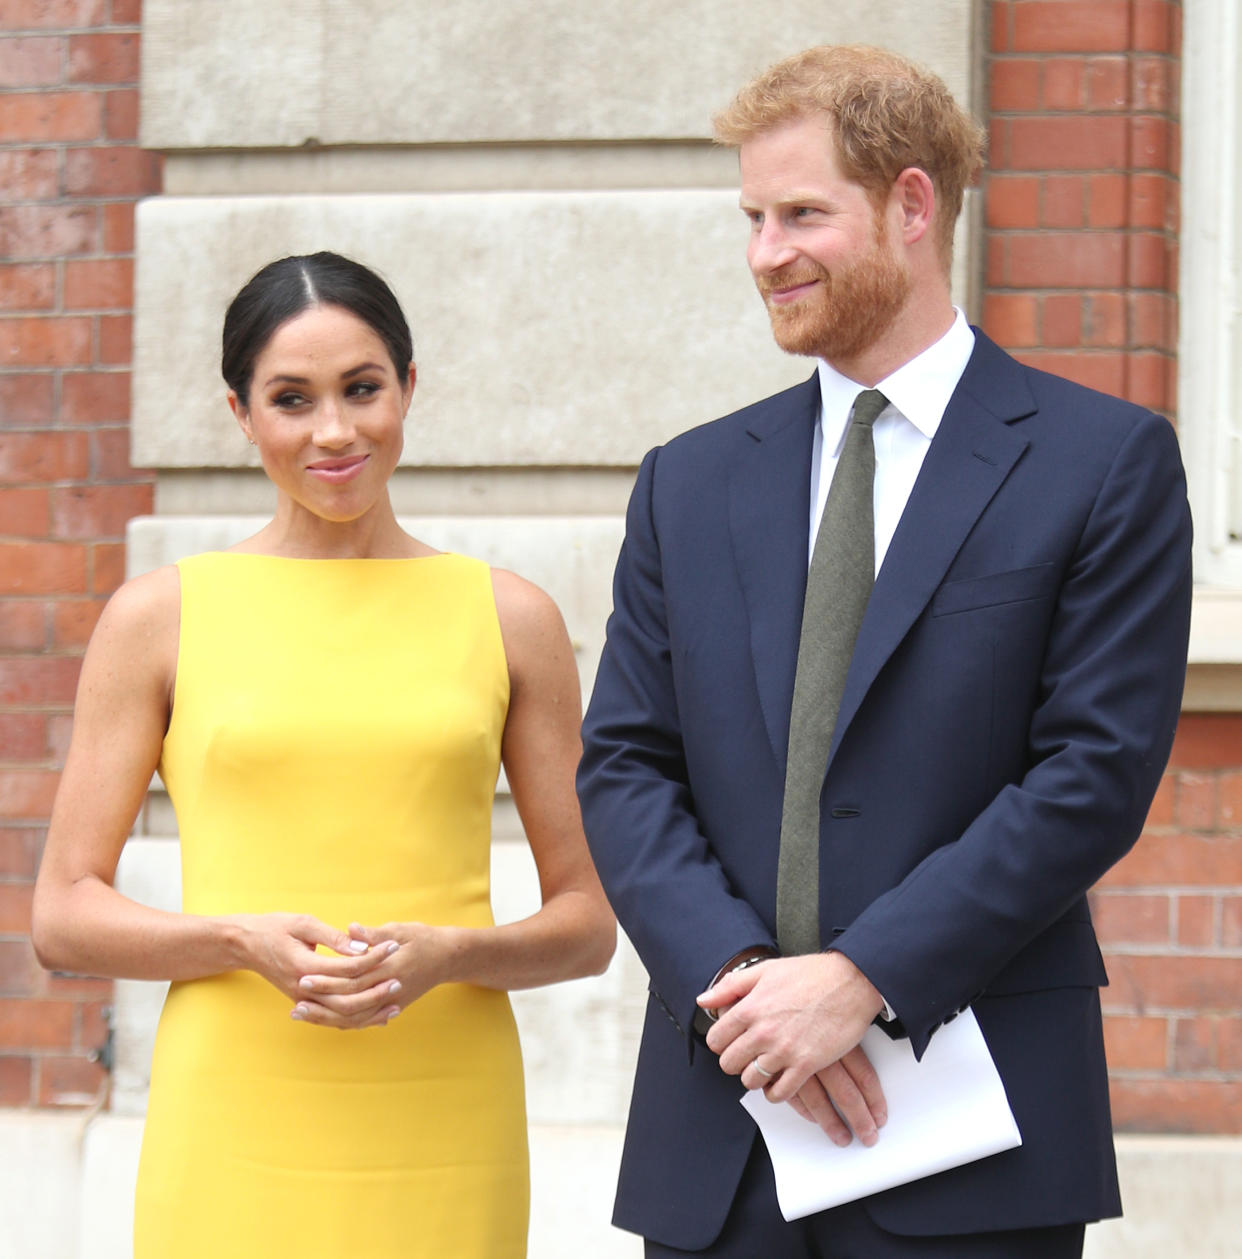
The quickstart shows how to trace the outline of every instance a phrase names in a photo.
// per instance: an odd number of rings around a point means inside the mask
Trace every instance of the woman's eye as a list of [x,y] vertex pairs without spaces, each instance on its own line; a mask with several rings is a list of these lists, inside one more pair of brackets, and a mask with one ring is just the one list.
[[289,409],[302,404],[305,400],[302,395],[292,392],[285,392],[276,396],[273,400],[273,405],[282,409]]
[[370,396],[378,392],[379,386],[375,382],[365,381],[359,381],[351,385],[348,392],[352,396]]

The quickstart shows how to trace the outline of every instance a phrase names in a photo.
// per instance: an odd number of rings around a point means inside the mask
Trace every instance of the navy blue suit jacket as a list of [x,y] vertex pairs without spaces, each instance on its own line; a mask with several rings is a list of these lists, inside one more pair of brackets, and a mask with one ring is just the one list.
[[[945,1233],[1042,1226],[1114,1215],[1119,1210],[1097,989],[1107,981],[1084,893],[1136,841],[1170,749],[1184,680],[1190,601],[1190,526],[1180,454],[1171,425],[1153,413],[1020,365],[978,332],[975,350],[935,437],[874,586],[847,681],[821,798],[821,941],[849,955],[896,1009],[919,1055],[944,1019],[972,1003],[998,1066],[1023,1137],[1023,1147],[867,1199],[876,1223],[896,1233]],[[677,438],[644,459],[629,507],[605,649],[586,721],[579,787],[589,844],[615,911],[649,972],[651,986],[614,1219],[618,1225],[679,1248],[702,1248],[719,1232],[755,1134],[740,1089],[691,1029],[696,997],[727,957],[775,939],[776,871],[787,735],[807,566],[810,457],[820,395],[817,378]]]

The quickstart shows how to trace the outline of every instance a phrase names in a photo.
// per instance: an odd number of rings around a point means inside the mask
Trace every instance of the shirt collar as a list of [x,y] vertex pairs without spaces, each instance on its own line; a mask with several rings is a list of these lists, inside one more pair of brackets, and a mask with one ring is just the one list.
[[[949,330],[937,341],[875,385],[929,442],[933,438],[974,348],[974,335],[962,311],[955,307],[955,319]],[[843,375],[822,358],[817,364],[822,398],[821,421],[825,451],[839,451],[854,400],[863,386]]]

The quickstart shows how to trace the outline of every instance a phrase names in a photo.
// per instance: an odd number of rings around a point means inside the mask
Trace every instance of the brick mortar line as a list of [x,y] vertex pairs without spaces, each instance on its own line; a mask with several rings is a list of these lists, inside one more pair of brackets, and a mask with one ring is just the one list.
[[[1141,224],[1123,224],[1116,226],[1100,226],[1083,222],[1077,225],[987,226],[989,235],[1004,236],[1055,236],[1068,233],[1111,236],[1136,234],[1155,235],[1178,239],[1180,234],[1175,228]],[[1100,175],[1128,180],[1138,172],[1132,171],[1068,170],[1052,174],[1055,179],[1079,179],[1084,185],[1091,178]]]
[[79,35],[110,34],[118,34],[129,33],[141,35],[142,25],[126,24],[79,27],[0,28],[0,42],[12,38],[30,37],[55,38]]
[[[990,120],[1001,121],[1021,120],[1052,121],[1113,119],[1132,122],[1147,120],[1157,120],[1180,125],[1180,115],[1171,109],[1145,108],[1137,111],[1124,104],[1108,108],[1043,106],[1018,109],[995,109],[989,112]],[[104,88],[113,85],[99,85]]]
[[1119,1009],[1115,1007],[1103,1007],[1102,1011],[1105,1022],[1112,1018],[1135,1019],[1156,1019],[1186,1022],[1208,1020],[1232,1024],[1242,1019],[1242,1013],[1236,1010],[1220,1011],[1203,1011],[1198,1008],[1179,1008],[1171,1010],[1137,1009]]
[[[69,307],[59,311],[11,312],[11,317],[26,320],[44,318],[61,318],[110,316],[119,314],[132,313],[132,308],[104,307],[92,306],[90,307]],[[78,372],[95,370],[88,364],[75,363],[65,365],[64,370]],[[118,364],[100,364],[100,371],[105,366],[120,370]],[[89,261],[113,261],[113,258],[105,257],[100,259],[85,259]],[[10,312],[0,312],[0,319],[10,316]]]
[[[13,319],[57,318],[80,315],[89,316],[117,314],[122,309],[113,307],[106,308],[92,307],[87,308],[71,307],[63,310],[35,309],[26,308],[10,310],[0,309],[0,320]],[[94,370],[89,365],[75,364],[69,365],[62,369],[79,373]],[[114,364],[100,365],[98,370],[102,371],[106,367],[113,371],[125,370]],[[19,369],[7,368],[0,371],[0,375],[17,374]],[[0,265],[11,265],[4,262],[0,258]],[[113,260],[106,257],[100,261],[108,261]]]
[[1220,945],[1188,946],[1175,943],[1151,944],[1132,942],[1117,944],[1106,941],[1101,943],[1101,950],[1106,962],[1110,959],[1143,958],[1154,957],[1181,960],[1242,960],[1242,947],[1234,945]]
[[1167,61],[1175,65],[1180,59],[1172,52],[1165,50],[1155,50],[1133,49],[1121,51],[1102,49],[1085,50],[1081,49],[1051,49],[1042,51],[1026,49],[989,50],[988,59],[993,62],[1012,60],[1042,62],[1051,59],[1088,59],[1124,62],[1132,55]]
[[[1170,896],[1185,897],[1192,896],[1203,897],[1242,896],[1242,888],[1232,884],[1218,884],[1180,885],[1151,885],[1150,889],[1140,889],[1122,888],[1116,889],[1115,895],[1120,898],[1135,897]],[[1101,894],[1114,895],[1113,888],[1093,889],[1092,895]]]
[[[23,96],[84,95],[108,93],[120,90],[136,90],[140,85],[134,80],[117,79],[108,81],[68,82],[63,81],[38,85],[27,85],[0,87],[0,99]],[[4,43],[0,38],[0,47]]]
[[[134,477],[84,477],[80,480],[36,481],[0,482],[0,490],[81,490],[95,486],[111,487],[116,486],[155,483],[154,471],[134,467]],[[41,428],[23,433],[27,437],[38,437],[45,433],[95,433],[105,431],[119,432],[128,425],[102,420],[99,424],[75,424],[60,428]],[[66,538],[57,534],[46,534],[43,539],[55,543],[81,543],[84,547],[100,541],[114,541],[116,537],[109,533],[105,538]],[[24,534],[6,534],[1,536],[22,543],[39,540]],[[45,598],[39,594],[24,595],[18,590],[14,590],[12,598]],[[5,429],[0,428],[0,438],[4,437]]]
[[1139,1011],[1105,1006],[1101,1007],[1105,1019],[1113,1018],[1128,1019],[1155,1019],[1164,1021],[1185,1022],[1208,1020],[1217,1022],[1233,1023],[1242,1021],[1242,1011],[1233,1010],[1209,1012],[1187,1011],[1186,1008],[1145,1008]]
[[[1242,1078],[1242,1072],[1227,1068],[1217,1068],[1210,1071],[1176,1071],[1171,1069],[1161,1074],[1129,1068],[1119,1068],[1109,1065],[1109,1079],[1127,1083],[1161,1083],[1167,1085],[1181,1083],[1198,1083],[1236,1085]],[[1236,1135],[1231,1128],[1221,1130],[1222,1134]],[[1189,1135],[1182,1129],[1177,1129],[1178,1135]],[[1135,1131],[1147,1132],[1146,1127]]]
[[1091,894],[1116,894],[1120,896],[1133,896],[1157,894],[1182,895],[1205,895],[1204,888],[1210,888],[1213,895],[1242,895],[1242,886],[1231,882],[1227,883],[1193,884],[1175,883],[1131,885],[1115,888],[1098,886],[1091,889]]

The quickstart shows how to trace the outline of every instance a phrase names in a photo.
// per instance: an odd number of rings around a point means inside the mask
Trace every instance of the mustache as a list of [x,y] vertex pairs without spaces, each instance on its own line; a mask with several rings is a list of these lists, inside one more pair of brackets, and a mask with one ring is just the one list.
[[828,272],[821,268],[803,268],[786,269],[782,271],[755,277],[755,283],[761,295],[767,297],[776,291],[792,288],[817,281],[831,282]]

